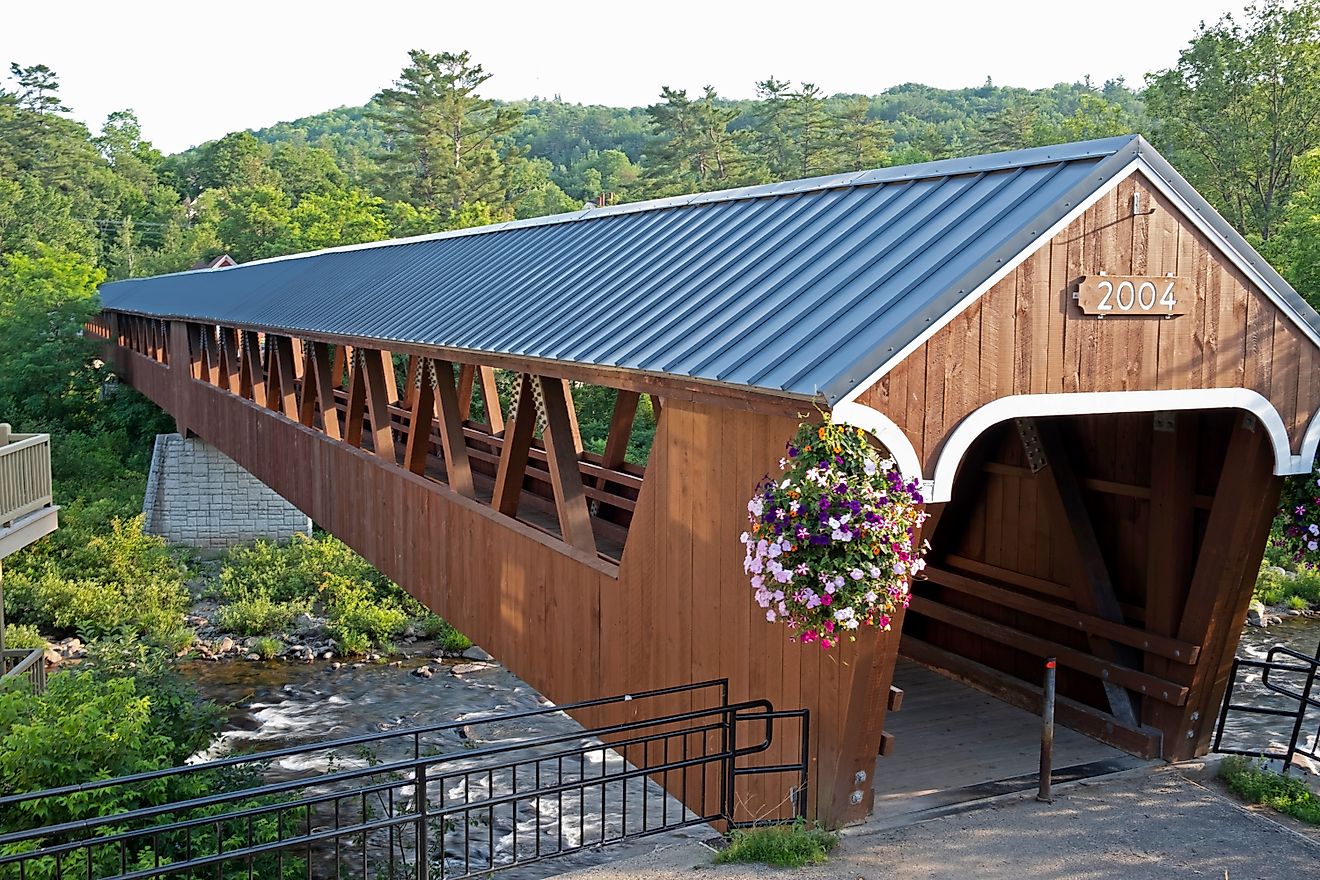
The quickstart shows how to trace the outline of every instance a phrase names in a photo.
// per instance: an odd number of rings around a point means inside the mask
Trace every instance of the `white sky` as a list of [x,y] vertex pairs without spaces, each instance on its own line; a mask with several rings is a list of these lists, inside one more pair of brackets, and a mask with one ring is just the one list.
[[47,64],[60,76],[65,103],[95,130],[112,109],[133,108],[149,140],[170,153],[238,129],[256,128],[338,106],[360,104],[398,75],[410,47],[438,51],[468,49],[493,77],[484,92],[499,99],[558,95],[570,102],[639,105],[653,103],[662,84],[696,90],[708,83],[729,97],[751,97],[754,82],[767,76],[814,82],[828,92],[874,93],[909,80],[941,87],[977,86],[990,75],[997,84],[1038,87],[1091,75],[1096,84],[1119,75],[1138,86],[1146,73],[1171,66],[1201,21],[1242,10],[1243,0],[917,0],[860,2],[763,0],[756,3],[680,0],[581,0],[572,3],[483,0],[415,2],[298,2],[235,0],[218,3],[1,0],[0,5],[0,63]]

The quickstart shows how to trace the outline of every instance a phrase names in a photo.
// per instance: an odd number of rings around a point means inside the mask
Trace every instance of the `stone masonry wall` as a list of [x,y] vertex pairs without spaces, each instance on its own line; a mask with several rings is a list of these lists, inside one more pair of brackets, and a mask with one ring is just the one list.
[[262,537],[276,540],[289,539],[295,532],[310,533],[311,521],[306,515],[214,447],[197,438],[184,438],[178,434],[157,435],[144,501],[145,530],[170,542],[206,549],[218,549]]

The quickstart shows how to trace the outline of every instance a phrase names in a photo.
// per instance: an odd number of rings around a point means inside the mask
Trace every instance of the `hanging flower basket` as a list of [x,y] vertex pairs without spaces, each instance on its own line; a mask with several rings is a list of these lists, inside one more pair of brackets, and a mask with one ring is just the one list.
[[1272,542],[1288,550],[1298,564],[1313,567],[1320,567],[1320,478],[1320,474],[1313,473],[1307,476],[1294,478],[1285,482],[1281,506],[1280,517],[1276,522]]
[[771,622],[783,622],[792,632],[789,638],[831,649],[844,638],[855,640],[855,631],[867,625],[889,632],[894,614],[909,603],[911,578],[923,569],[926,545],[917,541],[918,529],[926,517],[918,480],[904,481],[893,460],[871,446],[863,430],[834,423],[826,416],[817,424],[803,422],[780,462],[781,476],[764,478],[747,506],[751,527],[740,536],[746,548],[745,566],[757,603]]

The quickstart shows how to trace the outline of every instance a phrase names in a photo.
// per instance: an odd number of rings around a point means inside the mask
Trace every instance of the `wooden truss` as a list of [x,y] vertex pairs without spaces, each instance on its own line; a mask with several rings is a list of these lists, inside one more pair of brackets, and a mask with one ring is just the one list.
[[[167,365],[170,351],[186,362],[191,378],[237,396],[419,476],[442,483],[461,496],[491,505],[497,511],[554,535],[576,550],[618,562],[645,471],[624,461],[641,393],[619,389],[603,455],[584,451],[569,379],[526,372],[515,374],[513,399],[502,399],[495,366],[413,354],[401,357],[381,348],[345,345],[230,327],[184,322],[164,322],[127,315],[113,315],[114,337],[122,347]],[[477,400],[485,414],[483,422],[472,418]],[[657,417],[661,401],[652,397]]]

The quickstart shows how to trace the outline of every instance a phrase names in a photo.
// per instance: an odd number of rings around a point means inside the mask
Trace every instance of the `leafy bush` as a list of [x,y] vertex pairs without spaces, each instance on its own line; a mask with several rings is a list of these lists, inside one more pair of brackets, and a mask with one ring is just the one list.
[[717,864],[740,862],[755,862],[784,867],[800,867],[824,862],[839,842],[838,834],[800,821],[791,825],[771,825],[733,831],[729,836],[729,845],[714,857]]
[[1220,775],[1234,793],[1251,803],[1261,804],[1310,824],[1320,825],[1320,798],[1300,779],[1277,774],[1243,757],[1231,756],[1224,759],[1220,766]]
[[[340,541],[328,535],[298,536],[286,543],[263,541],[229,551],[223,560],[215,592],[223,603],[217,619],[222,628],[246,635],[271,635],[287,631],[299,614],[317,609],[328,619],[328,630],[342,654],[362,654],[399,636],[411,620],[431,617],[424,607]],[[467,641],[449,626],[444,638],[453,644]]]
[[269,661],[274,659],[280,655],[284,649],[283,643],[272,637],[264,636],[253,640],[251,651],[255,653],[263,660]]
[[[133,678],[121,677],[100,679],[86,672],[65,672],[52,676],[45,694],[34,696],[25,688],[10,686],[0,691],[0,794],[14,794],[153,770],[167,766],[174,746],[153,722],[150,696],[139,691]],[[20,806],[18,811],[33,810],[38,814],[27,818],[56,822],[93,815],[123,806],[121,799],[132,793],[90,792],[79,798]]]
[[286,602],[307,597],[315,592],[316,582],[310,575],[305,564],[304,536],[296,536],[292,542],[280,544],[267,540],[258,540],[254,544],[230,549],[225,556],[219,578],[218,591],[220,596],[231,602],[258,596],[267,598],[275,602]]
[[1258,577],[1254,593],[1256,599],[1267,605],[1287,605],[1294,608],[1302,609],[1310,605],[1320,605],[1320,570],[1304,566],[1290,572],[1268,564],[1268,560]]
[[105,683],[118,678],[132,679],[138,692],[150,698],[151,729],[173,744],[167,756],[171,765],[182,764],[190,757],[210,745],[224,724],[225,712],[221,706],[203,698],[195,685],[171,663],[172,654],[147,646],[128,635],[119,635],[91,643],[86,664],[82,668],[95,681]]
[[420,631],[424,638],[438,642],[440,650],[451,653],[459,653],[472,647],[473,642],[446,621],[433,613],[429,613],[420,620]]
[[388,640],[401,633],[408,621],[408,615],[394,603],[372,599],[363,593],[349,592],[330,609],[331,618],[329,628],[331,636],[339,643],[346,636],[352,634],[362,634],[374,645]]
[[4,645],[7,650],[31,650],[39,648],[43,648],[47,645],[47,641],[39,632],[36,627],[27,625],[16,625],[7,623],[4,632]]
[[47,538],[10,559],[6,574],[6,608],[16,621],[33,624],[47,631],[75,632],[90,640],[119,632],[123,627],[154,642],[176,642],[189,596],[184,585],[185,570],[178,554],[170,550],[162,539],[142,533],[142,516],[125,519],[106,514],[115,509],[111,501],[87,504],[75,503],[62,513],[62,527]]
[[355,655],[367,653],[372,647],[371,641],[365,634],[348,630],[341,630],[335,637],[335,642],[340,655]]
[[[195,691],[164,660],[124,641],[95,655],[93,668],[55,674],[44,696],[16,686],[0,687],[0,795],[30,793],[69,784],[105,780],[180,764],[195,748],[209,744],[220,709],[197,699]],[[203,771],[150,781],[115,785],[20,803],[0,812],[0,833],[23,831],[61,822],[109,816],[131,810],[249,788],[261,782],[259,767]],[[281,835],[275,813],[267,813],[250,823],[223,823],[224,838],[170,831],[129,841],[124,857],[127,868],[147,870],[167,861],[213,855],[217,844],[226,852],[244,845],[275,842]],[[64,855],[59,875],[53,857],[40,858],[24,865],[24,876],[36,880],[61,876],[107,876],[121,874],[119,847],[110,844],[90,855],[85,849]],[[252,862],[258,877],[306,877],[305,863],[294,853],[283,858],[284,872],[274,854],[258,855]],[[269,797],[208,806],[174,814],[175,819],[192,818],[276,803]],[[0,847],[0,852],[17,852],[34,847],[34,840]],[[131,824],[102,825],[101,831],[128,830]]]
[[297,616],[310,608],[310,601],[277,601],[264,594],[234,599],[219,609],[217,620],[223,629],[242,635],[258,635],[282,632],[289,628]]

